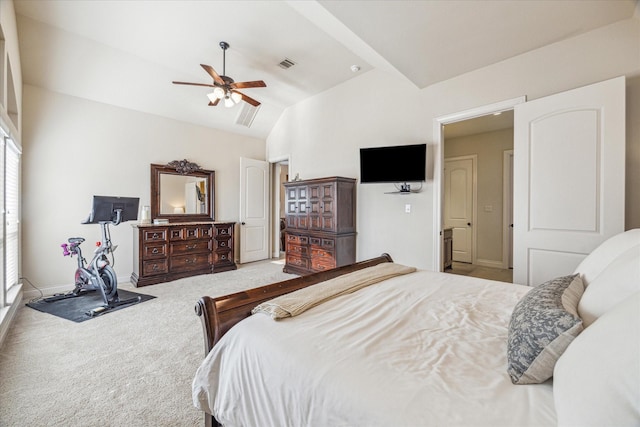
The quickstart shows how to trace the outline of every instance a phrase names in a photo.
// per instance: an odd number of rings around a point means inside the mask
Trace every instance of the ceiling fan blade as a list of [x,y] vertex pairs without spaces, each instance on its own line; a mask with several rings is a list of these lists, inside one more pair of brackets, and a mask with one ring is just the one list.
[[260,104],[261,103],[252,98],[238,91],[235,90],[231,91],[240,94],[243,100],[248,103],[255,107],[259,106]]
[[215,102],[211,102],[211,100],[208,104],[208,106],[215,106],[219,103],[220,99],[216,99],[216,101]]
[[215,87],[215,85],[209,84],[198,83],[186,82],[176,81],[172,81],[173,84],[188,85],[200,86],[211,87]]
[[251,88],[262,87],[266,87],[266,83],[263,81],[252,81],[248,82],[237,82],[230,84],[231,87],[235,89]]
[[225,82],[211,66],[204,64],[200,64],[203,69],[214,79],[214,81],[220,85],[224,86]]

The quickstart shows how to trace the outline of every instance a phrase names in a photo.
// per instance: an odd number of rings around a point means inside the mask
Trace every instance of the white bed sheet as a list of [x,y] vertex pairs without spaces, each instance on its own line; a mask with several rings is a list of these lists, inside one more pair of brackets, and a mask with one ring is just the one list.
[[212,415],[225,426],[543,426],[556,424],[551,381],[537,385],[513,385],[507,373],[506,345],[509,320],[514,305],[530,288],[523,286],[428,271],[420,271],[382,282],[327,302],[296,317],[275,321],[263,314],[254,315],[234,326],[210,353],[199,368],[193,382],[194,405]]

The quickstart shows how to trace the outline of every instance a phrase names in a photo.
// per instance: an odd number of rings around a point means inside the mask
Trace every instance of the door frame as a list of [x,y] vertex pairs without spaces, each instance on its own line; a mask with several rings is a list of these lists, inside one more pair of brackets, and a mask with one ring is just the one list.
[[[471,221],[472,226],[471,231],[471,264],[477,264],[477,158],[478,158],[477,154],[471,154],[469,155],[456,156],[444,159],[445,165],[447,161],[468,160],[472,160],[472,179],[471,188],[472,194]],[[444,210],[444,201],[442,207]],[[443,186],[445,181],[443,178]],[[444,167],[443,169],[443,176],[444,174]],[[443,198],[444,196],[444,190],[443,192]]]
[[433,139],[434,143],[433,152],[434,161],[433,186],[433,229],[434,231],[432,264],[435,271],[442,271],[443,221],[442,214],[444,191],[444,151],[443,147],[444,139],[443,127],[446,125],[499,112],[513,109],[517,105],[526,102],[526,95],[502,101],[477,107],[470,109],[441,116],[434,118],[433,123],[434,127],[433,132]]
[[277,247],[279,238],[279,225],[280,195],[281,189],[279,183],[279,177],[274,173],[279,163],[286,162],[288,163],[289,171],[289,176],[291,176],[292,167],[291,154],[285,154],[287,155],[277,156],[267,160],[270,165],[271,172],[271,195],[270,206],[272,217],[270,235],[270,248],[271,258],[279,258],[280,254],[279,247]]

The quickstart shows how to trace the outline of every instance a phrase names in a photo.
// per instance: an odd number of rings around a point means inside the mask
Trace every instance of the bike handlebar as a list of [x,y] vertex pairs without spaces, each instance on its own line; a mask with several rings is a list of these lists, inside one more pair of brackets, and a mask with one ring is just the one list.
[[71,254],[71,252],[69,250],[69,245],[66,243],[64,243],[60,245],[63,249],[63,256],[70,256]]

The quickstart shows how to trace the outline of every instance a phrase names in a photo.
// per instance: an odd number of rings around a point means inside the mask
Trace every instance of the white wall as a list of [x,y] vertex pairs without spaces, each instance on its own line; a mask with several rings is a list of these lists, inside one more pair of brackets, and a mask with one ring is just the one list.
[[[336,175],[359,178],[358,148],[363,147],[427,142],[431,146],[428,155],[433,163],[433,120],[437,117],[525,95],[532,99],[579,87],[621,75],[640,75],[640,20],[633,18],[516,57],[420,90],[412,85],[393,76],[375,70],[287,109],[267,139],[267,158],[291,154],[290,176],[300,175],[303,179]],[[433,168],[421,193],[406,196],[386,195],[393,187],[382,184],[358,185],[357,210],[357,257],[361,260],[388,251],[397,262],[433,269],[433,243],[437,236],[433,229]],[[628,156],[636,159],[640,150],[640,135],[627,135]],[[640,115],[640,103],[634,99],[628,102],[627,120],[637,120]],[[636,191],[627,193],[627,206],[640,206],[640,194]],[[412,204],[412,213],[404,214],[404,204]],[[640,219],[636,219],[627,226],[640,226]],[[626,183],[637,188],[640,184],[636,181]],[[627,92],[637,97],[638,89]]]
[[[239,157],[247,157],[264,160],[265,150],[264,141],[111,106],[48,91],[29,85],[24,87],[23,154],[23,202],[22,223],[23,231],[22,274],[38,287],[58,291],[68,288],[73,282],[75,259],[64,258],[59,245],[74,235],[88,239],[83,245],[85,253],[91,253],[93,242],[100,239],[99,225],[80,225],[90,211],[92,195],[134,196],[140,198],[140,205],[150,205],[150,163],[165,164],[173,160],[185,159],[198,163],[202,168],[215,170],[215,217],[221,221],[237,221],[239,217]],[[115,270],[120,280],[130,278],[133,264],[131,224],[125,223],[111,229],[113,242],[117,245]]]

